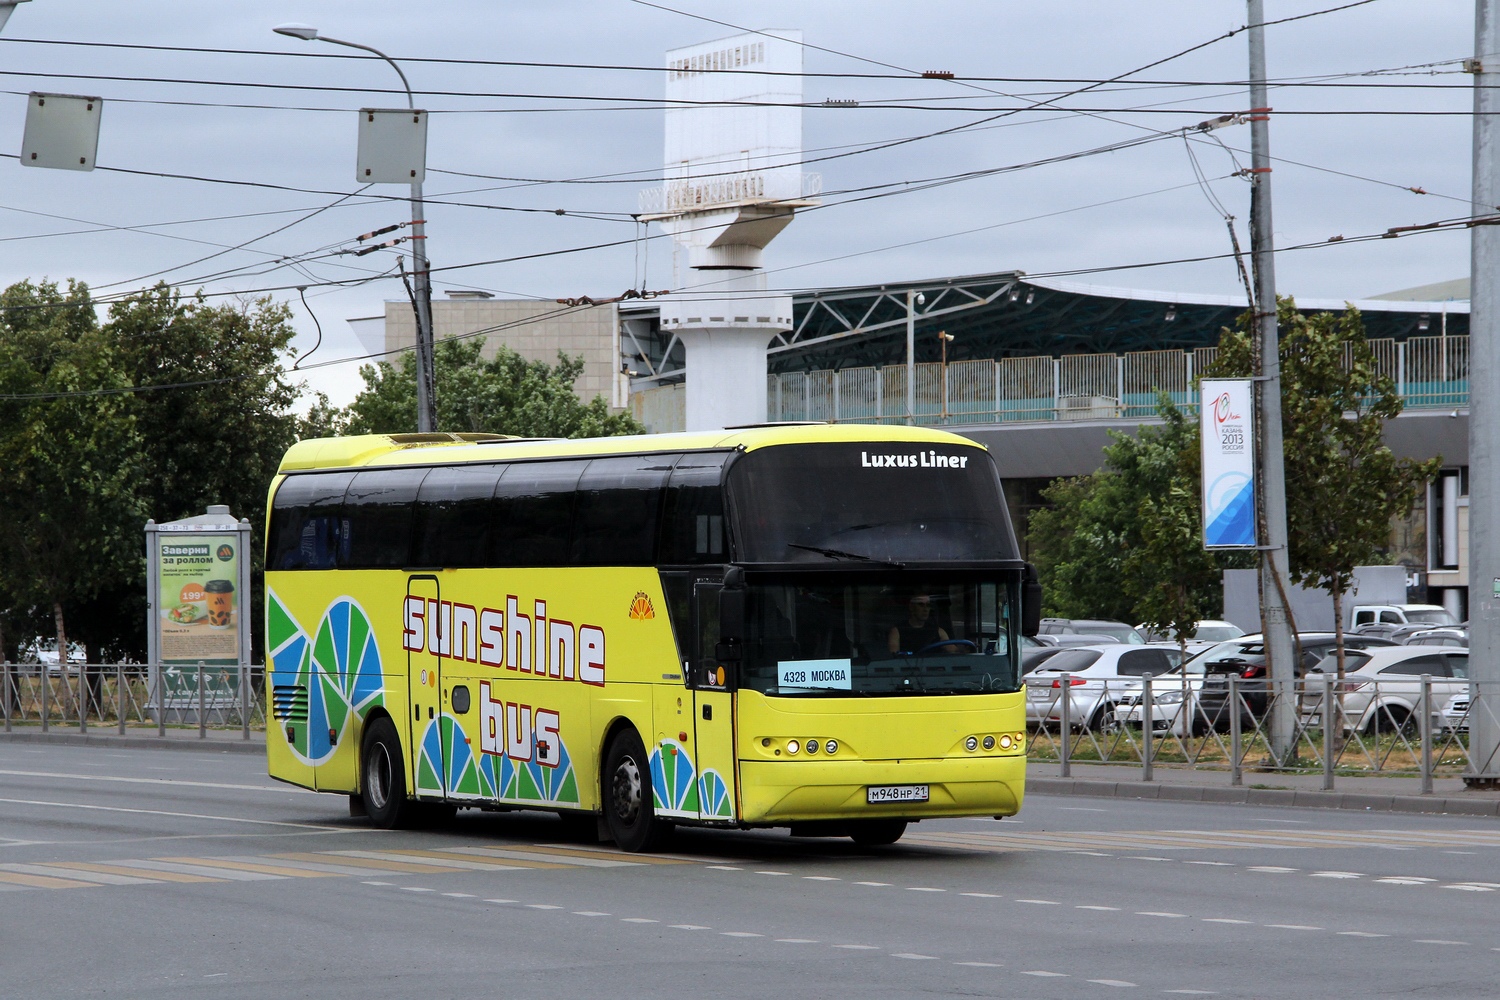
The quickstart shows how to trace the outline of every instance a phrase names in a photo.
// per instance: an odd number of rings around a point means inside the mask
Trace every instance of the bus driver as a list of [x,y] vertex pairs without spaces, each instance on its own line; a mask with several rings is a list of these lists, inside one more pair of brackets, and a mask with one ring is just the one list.
[[[907,621],[891,627],[888,636],[889,652],[913,654],[951,637],[932,619],[931,599],[927,594],[915,593],[909,599]],[[944,651],[952,651],[952,647],[944,647]]]

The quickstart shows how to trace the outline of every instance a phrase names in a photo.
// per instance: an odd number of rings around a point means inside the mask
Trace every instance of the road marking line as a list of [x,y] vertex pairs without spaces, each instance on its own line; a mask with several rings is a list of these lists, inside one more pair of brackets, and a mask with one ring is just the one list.
[[1065,974],[1041,970],[1032,970],[1028,971],[1023,971],[1019,974],[1038,977],[1067,977],[1069,974]]
[[612,915],[601,911],[571,911],[573,915],[576,915],[588,917],[607,917]]
[[1233,863],[1217,861],[1193,860],[1189,860],[1182,863],[1188,864],[1206,866],[1211,866],[1234,867]]
[[1337,932],[1339,936],[1350,936],[1364,938],[1384,938],[1390,936],[1385,934],[1357,931],[1345,931],[1343,932]]
[[1186,989],[1179,989],[1175,990],[1167,990],[1162,992],[1169,994],[1188,995],[1216,995],[1214,991]]
[[1175,860],[1171,858],[1148,856],[1127,856],[1127,860],[1138,860],[1156,862],[1166,862]]
[[1127,981],[1108,979],[1089,979],[1088,982],[1101,985],[1124,988],[1134,988],[1137,984]]
[[754,872],[758,874],[776,876],[786,876],[791,874],[787,872],[770,870],[758,870]]
[[134,860],[127,863],[131,867],[196,875],[204,875],[222,880],[242,881],[281,880],[290,877],[261,872],[245,871],[213,867],[208,865],[173,861],[162,859]]
[[1359,873],[1334,871],[1318,872],[1310,873],[1309,877],[1340,879],[1357,879],[1363,876]]
[[906,891],[927,892],[946,892],[947,890],[942,888],[926,887],[906,887]]
[[668,925],[674,929],[679,929],[691,931],[710,930],[713,928],[701,925],[683,924],[678,924],[676,925]]
[[852,884],[864,886],[879,887],[889,887],[893,884],[889,883],[870,881],[859,881]]
[[1452,884],[1440,887],[1444,889],[1478,892],[1492,892],[1496,890],[1485,886],[1466,884]]
[[267,820],[133,808],[40,800],[0,798],[0,803],[73,809],[186,819],[292,828],[331,833],[351,831],[344,828],[314,824]]
[[1299,871],[1299,869],[1279,866],[1250,866],[1245,870],[1266,873],[1293,873]]
[[839,944],[831,946],[834,948],[848,950],[880,950],[877,946],[873,946],[860,944]]
[[1038,899],[1016,899],[1015,902],[1026,904],[1045,905],[1061,905],[1054,901]]
[[802,876],[802,879],[820,881],[841,881],[841,878],[829,876],[818,876]]
[[727,936],[739,938],[754,938],[763,937],[766,935],[750,932],[730,931],[732,932],[719,932],[723,936]]
[[1305,925],[1282,924],[1273,923],[1263,925],[1270,928],[1307,931],[1320,931],[1325,929],[1317,926]]
[[391,886],[395,884],[389,882],[370,880],[363,880],[362,884],[377,886]]
[[447,892],[440,894],[446,897],[453,898],[478,898],[473,894],[464,893],[458,892]]
[[163,857],[155,860],[177,862],[211,868],[223,868],[242,871],[258,872],[285,877],[317,878],[322,877],[339,877],[337,873],[316,871],[222,858]]
[[444,851],[398,852],[433,856],[447,860],[483,858],[497,858],[527,862],[537,866],[562,867],[572,866],[606,868],[643,866],[643,862],[622,860],[615,858],[595,858],[579,855],[565,856],[558,854],[487,847],[467,847]]
[[528,908],[532,908],[542,910],[559,910],[563,908],[562,906],[550,904],[524,904]]
[[18,886],[23,886],[35,888],[64,888],[97,887],[96,883],[11,873],[0,871],[0,883],[8,882]]
[[5,866],[5,870],[15,873],[58,879],[63,881],[76,880],[92,884],[109,885],[152,884],[152,880],[138,876],[113,873],[80,873],[59,866],[13,863]]
[[1004,898],[996,894],[980,892],[961,892],[961,896],[977,898]]
[[122,864],[113,865],[96,863],[76,862],[55,862],[54,867],[85,871],[108,872],[122,875],[146,878],[150,881],[181,883],[205,883],[220,882],[225,880],[201,876],[155,871],[150,873],[149,878],[139,869],[132,869]]
[[724,865],[709,865],[705,867],[711,870],[730,871],[743,871],[743,868],[739,867]]
[[274,858],[325,864],[332,866],[336,864],[354,870],[408,873],[437,874],[448,874],[464,870],[456,867],[446,867],[428,864],[420,864],[391,860],[381,860],[359,857],[341,853],[336,855],[315,853],[284,853],[271,856]]
[[490,899],[483,899],[484,902],[499,904],[513,904],[519,901],[511,899],[492,898]]
[[[521,852],[503,852],[486,849],[471,849],[485,853],[477,856],[464,849],[448,850],[421,850],[363,851],[339,851],[327,853],[343,856],[367,857],[382,860],[410,861],[416,863],[427,863],[443,867],[482,871],[491,870],[512,870],[516,868],[565,868],[574,866],[550,861],[511,857]],[[500,855],[494,860],[478,860],[479,856]],[[590,862],[590,866],[599,865],[599,862]]]
[[630,918],[620,918],[622,922],[626,922],[638,924],[648,924],[659,923],[659,920],[651,918],[632,917]]
[[1251,921],[1232,918],[1201,918],[1201,922],[1208,922],[1237,925],[1248,925],[1254,923]]
[[280,783],[264,785],[220,783],[163,778],[143,778],[89,774],[74,774],[54,772],[41,772],[5,769],[0,771],[2,776],[32,777],[99,782],[163,785],[174,785],[224,790],[274,792],[297,794],[319,794],[314,791]]
[[[604,862],[614,865],[637,866],[664,865],[677,865],[691,863],[695,860],[665,856],[634,854],[628,854],[597,849],[570,848],[548,845],[531,845],[524,848],[524,852],[528,854],[570,859],[586,859]],[[456,850],[463,852],[474,850],[499,850],[492,848],[461,848]]]
[[817,939],[786,938],[782,939],[774,939],[778,943],[805,944],[811,944],[820,943]]
[[961,966],[981,968],[1000,968],[1005,967],[1000,963],[995,963],[972,961],[956,962],[952,964]]
[[936,956],[927,955],[916,953],[893,953],[891,957],[900,959],[913,960],[935,960]]
[[1469,942],[1453,940],[1437,939],[1416,939],[1414,943],[1441,945],[1470,946]]
[[[289,868],[351,876],[365,875],[370,874],[372,870],[387,872],[405,870],[395,865],[384,865],[350,862],[346,864],[334,864],[327,860],[314,861],[298,860],[298,858],[318,858],[320,855],[312,854],[298,856],[283,854],[271,856],[279,864]],[[231,860],[255,860],[251,857],[236,857]]]

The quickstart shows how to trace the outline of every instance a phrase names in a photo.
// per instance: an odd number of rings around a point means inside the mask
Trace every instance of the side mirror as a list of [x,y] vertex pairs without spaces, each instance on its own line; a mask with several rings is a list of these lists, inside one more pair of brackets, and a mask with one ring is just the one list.
[[1034,637],[1038,635],[1041,629],[1043,592],[1034,566],[1027,562],[1023,574],[1021,600],[1021,632],[1023,636]]

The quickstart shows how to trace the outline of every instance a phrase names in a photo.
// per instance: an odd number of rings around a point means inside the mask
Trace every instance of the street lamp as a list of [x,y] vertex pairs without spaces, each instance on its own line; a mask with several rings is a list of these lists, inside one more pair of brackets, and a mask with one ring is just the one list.
[[948,415],[948,404],[949,390],[948,386],[946,353],[948,344],[954,340],[954,336],[941,330],[937,335],[941,345],[942,403],[942,420],[945,425]]
[[[419,177],[410,185],[412,259],[417,325],[416,338],[418,430],[423,433],[436,431],[434,353],[429,266],[425,249],[425,224],[422,185]],[[318,41],[367,51],[386,61],[398,74],[406,91],[410,110],[415,110],[413,95],[405,74],[393,59],[381,51],[370,46],[321,35],[316,27],[296,23],[289,23],[274,27],[276,33],[305,41]]]
[[23,2],[29,2],[29,0],[0,0],[0,28],[2,28],[17,5]]

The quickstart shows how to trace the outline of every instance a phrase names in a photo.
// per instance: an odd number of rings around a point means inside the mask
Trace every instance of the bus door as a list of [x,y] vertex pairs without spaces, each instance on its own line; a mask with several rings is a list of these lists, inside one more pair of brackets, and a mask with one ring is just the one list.
[[694,754],[698,777],[700,818],[706,820],[733,820],[737,814],[737,772],[734,737],[734,679],[715,656],[719,637],[719,583],[698,581],[694,585],[695,631],[697,643],[688,679],[693,690],[695,745]]
[[407,745],[413,762],[413,793],[419,796],[442,796],[446,794],[446,766],[447,748],[442,725],[442,666],[448,637],[441,616],[440,584],[436,575],[422,574],[408,577],[407,597],[424,601],[421,621],[415,624],[423,630],[420,640],[408,641],[407,646],[421,646],[420,650],[408,649],[407,678],[409,705],[407,719],[410,729]]

